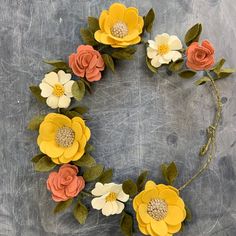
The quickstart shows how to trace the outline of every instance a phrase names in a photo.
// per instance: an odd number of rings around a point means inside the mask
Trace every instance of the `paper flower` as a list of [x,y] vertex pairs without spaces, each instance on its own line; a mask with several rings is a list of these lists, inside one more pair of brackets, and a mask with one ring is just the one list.
[[113,183],[105,184],[103,185],[102,183],[98,182],[95,186],[91,193],[95,196],[97,196],[91,202],[93,208],[98,210],[102,210],[102,214],[106,216],[117,214],[119,214],[123,211],[124,207],[124,203],[121,202],[127,202],[130,196],[124,193],[122,188],[122,184],[117,184]]
[[88,45],[82,45],[77,48],[77,53],[74,53],[69,56],[69,65],[74,73],[76,75],[80,77],[84,77],[90,82],[92,82],[97,81],[101,79],[101,71],[103,71],[105,67],[105,65],[101,55],[98,51],[94,50],[92,46]]
[[154,236],[158,235],[165,236],[169,236],[177,232],[181,229],[181,225],[184,220],[186,216],[185,205],[183,201],[179,196],[178,190],[173,187],[161,184],[157,185],[152,181],[148,181],[145,186],[145,190],[138,194],[134,199],[133,203],[133,207],[136,212],[136,216],[138,223],[139,228],[141,232],[145,235],[149,235]]
[[68,163],[71,161],[75,161],[79,159],[83,156],[85,149],[86,144],[90,137],[90,130],[85,124],[84,120],[79,117],[75,117],[71,119],[64,115],[55,113],[49,113],[44,119],[39,128],[39,135],[37,141],[39,147],[41,152],[45,154],[51,158],[53,162],[57,164]]
[[74,165],[67,164],[63,164],[60,168],[58,172],[51,172],[48,178],[47,182],[47,186],[48,190],[52,192],[52,199],[57,202],[65,201],[76,196],[83,190],[85,186],[85,182],[82,176],[77,176],[78,172],[78,167]]
[[155,37],[155,41],[151,40],[148,40],[149,46],[147,49],[147,57],[152,60],[151,61],[151,65],[156,68],[160,67],[163,64],[168,64],[172,61],[176,61],[182,57],[182,55],[178,50],[182,49],[182,44],[178,37],[174,35],[169,36],[167,33],[162,33],[164,34],[158,35]]
[[73,97],[71,90],[74,82],[71,78],[71,74],[65,72],[61,70],[57,72],[59,73],[51,72],[47,74],[46,74],[39,86],[41,90],[41,96],[45,98],[47,98],[46,102],[48,106],[54,109],[57,108],[65,108],[69,107],[71,101],[71,97]]
[[120,3],[115,3],[110,6],[109,10],[103,10],[99,18],[99,24],[100,30],[96,31],[94,36],[97,41],[104,44],[110,45],[115,48],[125,47],[139,43],[141,40],[140,34],[142,33],[142,29],[144,24],[143,18],[139,14],[137,8],[131,7],[126,8],[126,6]]
[[211,68],[215,61],[214,60],[214,48],[212,44],[207,40],[204,40],[200,46],[198,42],[194,42],[187,48],[186,52],[187,60],[186,64],[188,68],[195,70],[206,70]]

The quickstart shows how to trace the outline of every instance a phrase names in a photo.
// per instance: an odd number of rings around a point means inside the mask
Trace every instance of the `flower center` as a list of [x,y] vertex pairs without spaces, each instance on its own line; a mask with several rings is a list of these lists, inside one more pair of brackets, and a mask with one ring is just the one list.
[[117,198],[117,194],[113,192],[110,192],[112,193],[108,193],[110,194],[105,198],[106,202],[111,202],[116,200]]
[[119,21],[113,25],[111,29],[111,34],[115,37],[119,38],[123,38],[128,35],[128,26],[123,22]]
[[58,97],[62,96],[64,93],[64,89],[63,85],[59,84],[55,84],[53,88],[53,95],[57,96]]
[[158,54],[162,55],[167,54],[170,50],[170,49],[168,44],[162,44],[158,46]]
[[159,199],[153,199],[148,203],[147,208],[147,212],[154,220],[159,221],[163,219],[167,216],[168,208],[168,206],[165,200]]
[[75,134],[73,130],[71,128],[67,127],[63,126],[65,127],[62,127],[57,130],[56,137],[56,143],[60,146],[66,148],[72,146],[73,143],[75,138]]

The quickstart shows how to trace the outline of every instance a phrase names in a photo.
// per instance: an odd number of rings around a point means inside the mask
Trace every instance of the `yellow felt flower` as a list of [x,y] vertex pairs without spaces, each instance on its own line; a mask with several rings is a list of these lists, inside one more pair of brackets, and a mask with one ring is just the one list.
[[54,113],[50,113],[45,117],[43,122],[40,125],[39,131],[39,135],[37,141],[39,147],[41,152],[45,154],[51,158],[53,162],[57,164],[68,163],[71,161],[75,161],[81,158],[85,152],[85,148],[86,144],[90,137],[90,130],[85,124],[84,120],[79,117],[75,117],[71,119],[61,114]]
[[139,36],[142,32],[143,27],[144,23],[143,18],[139,14],[138,9],[133,7],[128,7],[128,8],[124,5],[120,3],[115,3],[110,6],[109,10],[103,10],[99,18],[99,24],[100,30],[96,31],[94,36],[97,41],[104,44],[109,45],[115,48],[125,47],[139,43],[141,41],[141,37]]
[[148,181],[145,186],[145,189],[135,197],[133,203],[133,207],[136,212],[136,216],[138,223],[139,228],[141,232],[145,235],[158,236],[170,236],[178,232],[181,228],[182,223],[186,217],[185,205],[183,201],[179,196],[178,190],[174,187],[161,184],[157,185],[152,181]]

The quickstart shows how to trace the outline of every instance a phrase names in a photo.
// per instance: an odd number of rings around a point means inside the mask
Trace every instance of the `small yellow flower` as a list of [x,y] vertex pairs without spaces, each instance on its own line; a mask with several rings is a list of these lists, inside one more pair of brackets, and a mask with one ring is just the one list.
[[97,41],[104,44],[109,45],[115,48],[125,47],[139,43],[141,41],[141,37],[139,36],[142,32],[143,27],[144,23],[143,18],[139,14],[138,9],[133,7],[128,7],[128,8],[124,5],[120,3],[115,3],[110,6],[109,10],[103,10],[99,18],[99,22],[100,30],[96,31],[94,36]]
[[179,196],[178,190],[174,187],[161,184],[157,185],[152,181],[148,181],[145,186],[145,189],[135,197],[133,203],[133,207],[136,212],[136,216],[138,223],[139,228],[141,232],[145,235],[158,236],[170,236],[177,232],[181,229],[182,223],[186,217],[185,205],[183,201]]
[[86,144],[90,137],[90,130],[85,124],[84,120],[79,117],[75,117],[71,119],[61,114],[54,113],[50,113],[45,117],[43,122],[40,125],[39,131],[39,135],[37,141],[39,147],[41,152],[45,154],[51,158],[53,162],[57,164],[68,163],[71,161],[75,161],[81,158],[85,152],[85,148]]

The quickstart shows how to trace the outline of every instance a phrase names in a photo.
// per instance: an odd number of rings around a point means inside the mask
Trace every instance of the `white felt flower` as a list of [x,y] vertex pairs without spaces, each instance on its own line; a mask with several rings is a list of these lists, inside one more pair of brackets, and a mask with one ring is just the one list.
[[91,202],[93,208],[98,210],[102,210],[102,214],[106,216],[117,214],[119,214],[123,211],[124,207],[124,203],[121,202],[127,202],[130,196],[124,193],[122,188],[122,184],[117,184],[113,183],[105,184],[98,182],[95,186],[91,193],[95,196],[97,196]]
[[182,49],[182,44],[178,37],[174,35],[169,35],[166,33],[162,33],[164,34],[158,35],[155,37],[155,41],[151,40],[148,40],[149,46],[147,49],[147,57],[151,59],[151,65],[156,68],[161,66],[163,64],[168,64],[172,61],[176,61],[182,57],[182,55],[178,50]]
[[46,101],[47,105],[53,109],[58,108],[65,108],[69,107],[71,101],[71,97],[73,97],[72,92],[72,86],[74,82],[71,78],[71,74],[65,72],[61,70],[57,72],[59,73],[51,72],[47,74],[46,74],[39,86],[41,90],[41,96],[45,98],[47,98]]

